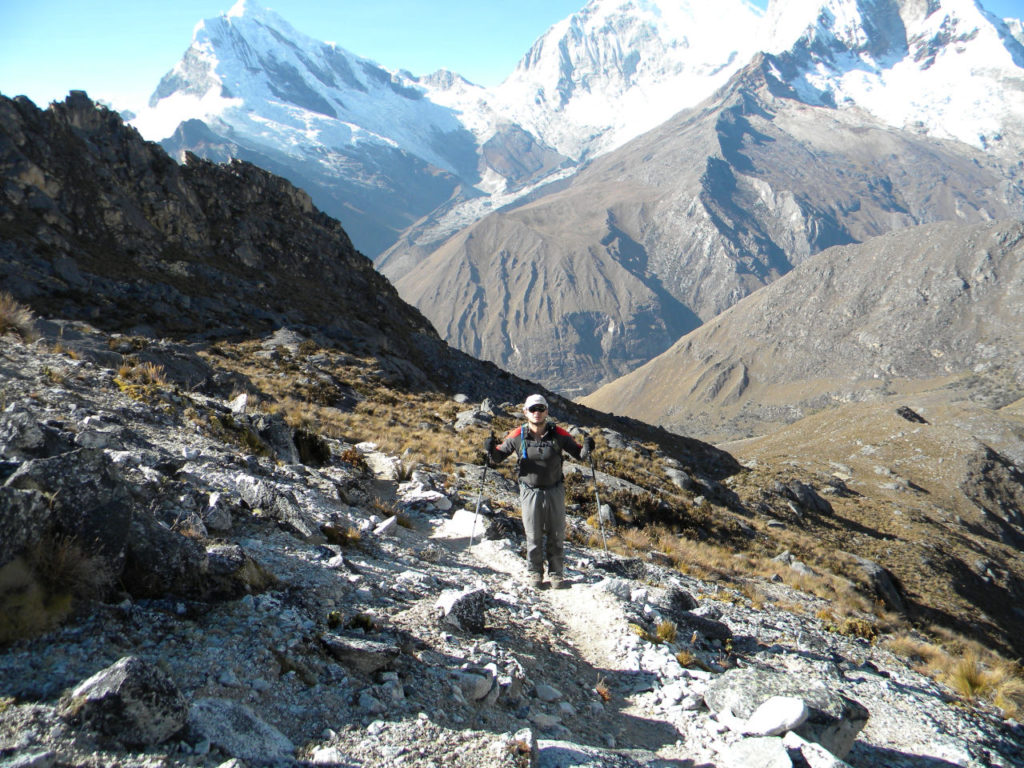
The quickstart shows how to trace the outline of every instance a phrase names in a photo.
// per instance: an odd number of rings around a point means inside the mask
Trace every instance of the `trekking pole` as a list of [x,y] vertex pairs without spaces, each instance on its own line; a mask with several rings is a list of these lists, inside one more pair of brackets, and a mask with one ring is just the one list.
[[589,458],[592,475],[592,479],[594,486],[598,520],[604,548],[604,550],[607,554],[608,548],[604,528],[596,476],[595,466],[592,454]]
[[474,514],[473,524],[471,528],[471,537],[469,546],[472,548],[474,541],[475,533],[475,529],[482,501],[484,489],[484,483],[486,476],[488,465],[488,460],[485,458],[478,497]]

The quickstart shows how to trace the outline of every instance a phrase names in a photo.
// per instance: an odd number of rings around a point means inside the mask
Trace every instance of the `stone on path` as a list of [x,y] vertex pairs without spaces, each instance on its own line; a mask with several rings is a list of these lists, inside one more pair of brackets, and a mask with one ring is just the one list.
[[188,725],[192,731],[229,755],[253,765],[271,765],[282,762],[290,762],[296,748],[290,740],[276,728],[262,720],[246,706],[227,699],[206,698],[198,700],[193,704],[188,714]]
[[445,590],[438,599],[435,606],[438,610],[439,617],[442,622],[457,629],[472,632],[483,632],[485,625],[485,613],[491,598],[490,592],[486,589],[469,587],[461,591],[451,590]]

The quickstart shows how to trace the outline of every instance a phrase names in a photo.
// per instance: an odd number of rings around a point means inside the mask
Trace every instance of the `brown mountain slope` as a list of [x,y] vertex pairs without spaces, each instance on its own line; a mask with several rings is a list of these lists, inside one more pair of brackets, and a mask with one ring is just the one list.
[[451,344],[567,393],[586,391],[667,348],[675,339],[828,246],[861,241],[888,231],[939,220],[978,221],[1024,213],[1016,168],[1000,167],[998,159],[956,142],[941,142],[884,127],[857,110],[838,110],[804,105],[774,76],[771,58],[760,58],[711,99],[595,162],[564,187],[513,209],[496,212],[445,242],[408,274],[392,276],[402,296],[419,308]]
[[969,401],[951,402],[947,391],[888,397],[879,402],[849,404],[829,409],[757,438],[724,444],[752,470],[732,486],[754,506],[768,474],[785,470],[837,490],[830,498],[834,516],[798,515],[788,522],[818,541],[822,553],[854,552],[884,566],[897,577],[919,620],[954,627],[972,636],[997,635],[1007,647],[1019,647],[1024,618],[1019,606],[1024,594],[1024,566],[1018,554],[1024,542],[1024,418],[1010,409],[990,409]]
[[814,410],[845,402],[878,398],[886,394],[944,387],[963,391],[987,405],[1001,406],[1019,398],[1024,390],[1024,323],[1020,322],[1024,299],[1024,226],[1019,222],[998,222],[965,226],[943,223],[900,231],[857,245],[831,248],[680,340],[665,354],[582,400],[602,410],[628,414],[676,431],[718,439],[762,433]]

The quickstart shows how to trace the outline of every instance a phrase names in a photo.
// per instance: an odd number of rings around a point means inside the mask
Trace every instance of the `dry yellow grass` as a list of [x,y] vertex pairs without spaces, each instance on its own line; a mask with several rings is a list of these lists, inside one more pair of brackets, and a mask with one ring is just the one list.
[[661,621],[656,625],[655,636],[659,642],[674,643],[677,638],[677,628],[673,621]]

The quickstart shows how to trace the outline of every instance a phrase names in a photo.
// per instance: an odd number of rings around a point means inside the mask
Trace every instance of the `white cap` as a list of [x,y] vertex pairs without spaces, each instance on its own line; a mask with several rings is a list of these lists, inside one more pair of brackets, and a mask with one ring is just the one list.
[[531,406],[540,404],[548,408],[548,404],[545,398],[541,395],[537,394],[532,394],[526,400],[524,406],[524,410],[528,410]]

